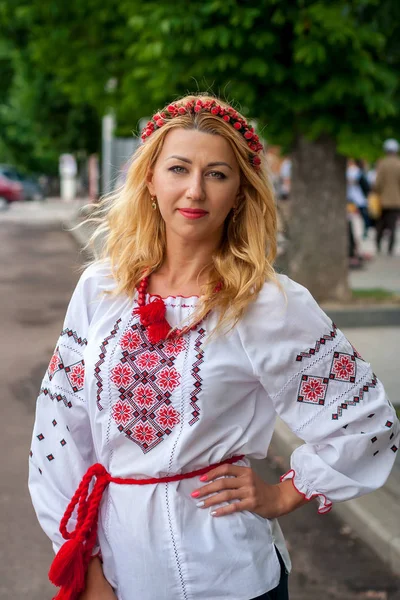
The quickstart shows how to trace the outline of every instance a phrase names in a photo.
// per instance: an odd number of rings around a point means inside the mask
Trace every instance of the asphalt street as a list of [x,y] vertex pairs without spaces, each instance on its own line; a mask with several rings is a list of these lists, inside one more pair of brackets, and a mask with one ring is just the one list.
[[[47,582],[47,571],[52,555],[50,544],[38,526],[27,491],[27,462],[37,393],[60,330],[68,301],[79,275],[78,269],[83,259],[75,242],[59,225],[30,218],[28,212],[26,219],[15,221],[0,218],[0,243],[2,250],[2,264],[0,272],[0,313],[2,317],[2,345],[0,365],[2,413],[0,425],[0,475],[1,479],[0,500],[1,511],[0,526],[0,599],[50,600],[54,590]],[[290,577],[291,600],[361,600],[365,599],[388,600],[400,600],[400,579],[391,574],[375,554],[359,541],[348,526],[343,526],[333,515],[319,516],[313,503],[282,519],[281,524],[289,544],[293,563],[293,571]],[[282,459],[272,450],[270,458],[257,464],[257,468],[268,481],[276,481],[285,468]]]

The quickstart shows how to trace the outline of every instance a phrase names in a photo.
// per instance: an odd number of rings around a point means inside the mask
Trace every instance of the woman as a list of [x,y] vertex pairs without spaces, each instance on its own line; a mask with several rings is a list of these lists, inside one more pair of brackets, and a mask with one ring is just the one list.
[[[40,522],[58,552],[49,574],[62,599],[233,600],[287,598],[286,573],[290,563],[275,519],[317,497],[320,513],[328,512],[333,502],[349,499],[381,486],[389,474],[399,443],[398,422],[382,386],[360,356],[302,286],[274,273],[275,241],[275,208],[259,140],[244,118],[226,103],[206,96],[190,96],[170,105],[152,118],[142,135],[144,141],[130,166],[125,187],[106,205],[99,231],[105,236],[104,257],[84,271],[71,300],[63,330],[40,391],[31,454],[30,492]],[[249,458],[265,458],[278,413],[306,443],[293,453],[290,470],[276,486],[265,483],[249,467]]]

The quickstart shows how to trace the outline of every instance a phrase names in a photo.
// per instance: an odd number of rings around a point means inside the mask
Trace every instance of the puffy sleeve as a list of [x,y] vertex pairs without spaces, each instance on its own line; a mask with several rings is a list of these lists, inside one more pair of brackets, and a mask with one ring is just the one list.
[[41,385],[38,398],[29,462],[29,487],[32,500],[40,525],[53,543],[53,547],[56,553],[64,541],[59,531],[60,520],[82,477],[90,465],[96,462],[87,407],[87,400],[85,386],[85,364],[84,355],[87,342],[90,319],[95,304],[90,300],[94,295],[94,279],[90,277],[91,267],[82,274],[70,301],[62,330]]
[[381,383],[368,364],[318,305],[307,290],[284,276],[279,276],[280,289],[276,284],[267,283],[241,323],[241,338],[255,373],[276,411],[296,435],[306,442],[291,455],[291,469],[281,479],[292,478],[295,486],[307,499],[318,497],[320,513],[328,512],[333,503],[351,499],[374,490],[384,484],[392,468],[399,445],[400,429],[398,419]]

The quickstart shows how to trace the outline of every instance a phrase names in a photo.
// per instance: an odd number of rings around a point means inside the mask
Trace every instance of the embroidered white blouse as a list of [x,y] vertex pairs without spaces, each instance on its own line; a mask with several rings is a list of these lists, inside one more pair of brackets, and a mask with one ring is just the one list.
[[[385,484],[399,446],[399,422],[382,386],[367,364],[301,285],[279,275],[282,291],[275,283],[267,282],[238,325],[227,334],[207,339],[217,320],[213,313],[182,339],[151,345],[133,310],[138,304],[124,296],[115,297],[100,293],[114,286],[108,265],[93,265],[84,272],[71,299],[63,329],[40,390],[30,456],[30,491],[39,522],[57,550],[63,543],[58,524],[87,467],[99,461],[115,477],[151,478],[191,471],[242,453],[247,457],[238,464],[249,465],[249,459],[266,457],[277,413],[305,443],[292,454],[289,476],[306,497],[318,496],[320,513],[328,511],[332,502],[351,499]],[[104,571],[119,600],[172,600],[250,600],[277,586],[281,575],[273,543],[280,543],[276,523],[246,511],[214,519],[208,510],[198,508],[190,493],[201,484],[195,479],[146,486],[108,485],[101,504],[98,536]],[[181,326],[193,310],[198,298],[166,298],[168,322],[173,326]]]

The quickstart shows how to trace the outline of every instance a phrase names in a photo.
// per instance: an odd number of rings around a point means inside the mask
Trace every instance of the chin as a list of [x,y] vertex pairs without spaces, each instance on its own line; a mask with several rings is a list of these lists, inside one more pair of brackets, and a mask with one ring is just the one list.
[[170,231],[174,235],[179,237],[183,240],[189,243],[192,242],[201,242],[215,238],[220,237],[219,229],[216,231],[210,228],[209,223],[194,223],[188,223],[178,228],[176,227],[167,228],[167,232]]

